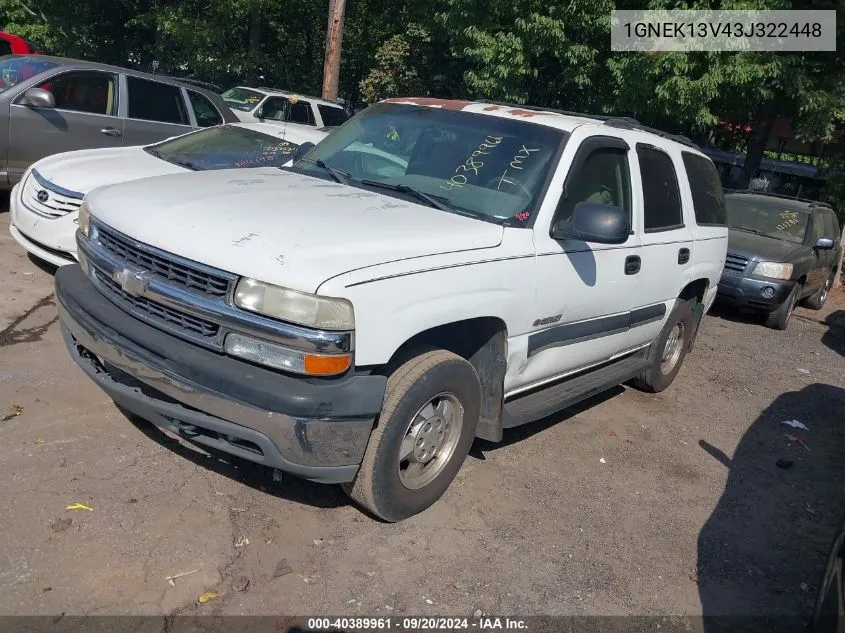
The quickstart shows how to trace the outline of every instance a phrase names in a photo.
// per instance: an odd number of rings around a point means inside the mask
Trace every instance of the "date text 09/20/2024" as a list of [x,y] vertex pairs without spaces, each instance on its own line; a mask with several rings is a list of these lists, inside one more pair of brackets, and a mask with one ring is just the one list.
[[516,630],[527,631],[528,626],[524,619],[506,617],[494,617],[484,616],[475,618],[459,617],[432,617],[372,618],[360,617],[310,618],[307,623],[308,631],[314,633],[320,632],[383,631],[395,630],[400,631],[421,631],[472,630],[482,632],[504,630]]

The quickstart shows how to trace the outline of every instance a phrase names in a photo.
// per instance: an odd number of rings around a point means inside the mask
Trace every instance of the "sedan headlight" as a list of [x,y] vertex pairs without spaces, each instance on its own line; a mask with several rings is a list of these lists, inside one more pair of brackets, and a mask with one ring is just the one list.
[[787,280],[791,278],[793,270],[793,264],[771,262],[758,262],[754,269],[752,274],[775,279]]
[[89,234],[90,216],[90,212],[87,204],[83,201],[78,210],[77,222],[79,229],[86,238]]
[[242,278],[236,287],[234,301],[238,307],[264,315],[312,328],[330,330],[354,330],[354,313],[352,304],[347,299],[327,297],[304,293],[261,282],[250,278]]

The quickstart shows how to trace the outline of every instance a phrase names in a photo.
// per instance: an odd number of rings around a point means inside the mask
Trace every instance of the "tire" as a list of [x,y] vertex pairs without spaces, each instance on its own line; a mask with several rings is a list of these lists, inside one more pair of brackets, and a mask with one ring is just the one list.
[[797,304],[803,287],[800,283],[796,283],[789,295],[777,309],[767,314],[765,322],[766,326],[773,329],[781,330],[785,330],[787,327],[795,307]]
[[[679,372],[688,351],[694,323],[694,316],[693,312],[694,300],[684,301],[679,300],[676,304],[659,335],[648,349],[647,357],[650,361],[650,366],[630,383],[638,389],[654,393],[661,392],[670,386]],[[670,344],[670,339],[673,339],[672,349],[667,357],[667,348]]]
[[813,633],[835,633],[845,628],[845,588],[845,528],[843,528],[837,536],[830,551],[824,573],[821,580],[813,616]]
[[[397,522],[421,512],[436,502],[451,484],[462,465],[474,439],[480,411],[481,387],[477,373],[468,361],[446,350],[437,349],[423,352],[407,360],[389,376],[384,403],[377,425],[372,433],[355,480],[343,488],[351,498],[377,517],[389,522]],[[400,462],[400,451],[406,451],[412,446],[409,459]]]
[[826,279],[823,285],[812,295],[803,300],[800,304],[804,307],[815,310],[820,310],[824,305],[828,296],[829,291],[832,286],[835,274],[831,272]]

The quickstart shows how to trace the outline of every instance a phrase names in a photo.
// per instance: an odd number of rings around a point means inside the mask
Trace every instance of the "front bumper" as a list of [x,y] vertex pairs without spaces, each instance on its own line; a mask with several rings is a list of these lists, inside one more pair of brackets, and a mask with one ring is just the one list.
[[114,400],[125,409],[186,439],[317,482],[332,483],[349,482],[355,477],[383,398],[386,385],[385,376],[355,374],[335,379],[309,379],[289,376],[194,345],[142,322],[117,307],[95,289],[78,265],[62,267],[56,273],[56,296],[64,339],[73,359]]
[[34,213],[24,205],[21,199],[21,184],[17,184],[11,191],[9,201],[10,221],[10,234],[22,247],[35,256],[56,266],[62,266],[76,262],[76,248],[75,235],[77,228],[76,220],[79,213],[75,211],[58,218],[47,218]]
[[[782,280],[759,278],[724,273],[721,278],[718,287],[717,297],[720,300],[737,306],[766,311],[772,311],[776,309],[784,302],[791,292],[796,282],[791,280]],[[763,294],[765,289],[771,289],[772,294],[769,298]]]

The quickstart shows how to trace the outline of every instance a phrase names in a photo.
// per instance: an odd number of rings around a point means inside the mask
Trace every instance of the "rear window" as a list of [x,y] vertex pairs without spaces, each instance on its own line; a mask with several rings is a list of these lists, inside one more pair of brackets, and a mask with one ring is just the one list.
[[318,109],[323,121],[323,126],[328,127],[334,127],[342,125],[349,117],[343,108],[340,108],[318,104]]
[[249,112],[254,109],[259,102],[264,98],[264,94],[244,88],[237,87],[228,90],[222,94],[223,101],[231,108],[241,111]]
[[724,194],[716,168],[709,159],[689,152],[681,152],[692,195],[695,217],[697,225],[714,226],[727,226],[727,221]]

